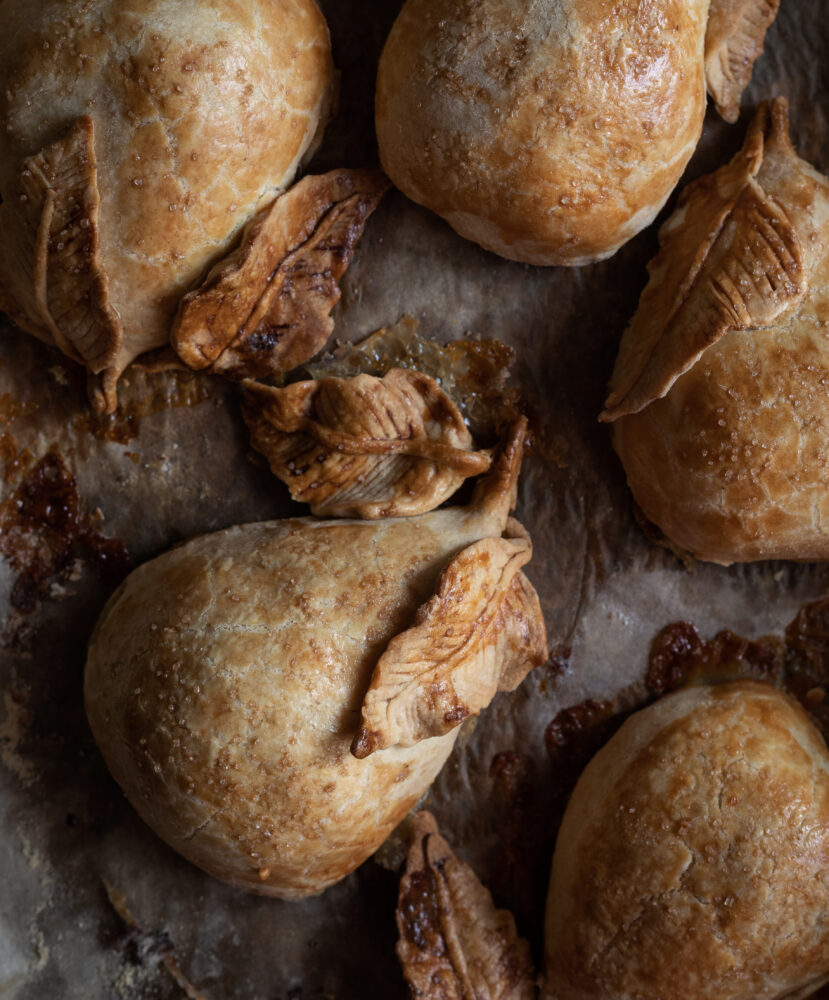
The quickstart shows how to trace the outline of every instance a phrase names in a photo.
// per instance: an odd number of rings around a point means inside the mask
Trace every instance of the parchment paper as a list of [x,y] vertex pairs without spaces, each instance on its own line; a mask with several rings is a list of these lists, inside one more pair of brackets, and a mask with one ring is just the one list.
[[[542,905],[551,848],[546,820],[551,777],[543,743],[544,728],[559,709],[588,697],[634,696],[640,688],[648,647],[659,628],[682,617],[696,622],[705,637],[726,626],[751,637],[782,629],[801,603],[829,590],[829,567],[777,563],[725,569],[699,564],[690,571],[640,533],[607,430],[596,422],[622,330],[634,309],[656,241],[653,227],[604,264],[576,270],[530,268],[504,261],[460,239],[445,224],[392,191],[367,226],[336,310],[337,338],[357,339],[409,312],[420,320],[422,334],[444,342],[470,332],[508,342],[516,349],[515,376],[532,411],[538,446],[525,465],[518,513],[536,543],[529,574],[540,592],[552,647],[573,649],[562,674],[541,668],[512,696],[500,696],[457,749],[428,798],[450,842],[515,914],[539,956]],[[85,643],[109,591],[87,567],[64,600],[47,603],[32,617],[31,649],[0,652],[0,885],[0,997],[159,1000],[183,996],[158,960],[170,940],[184,973],[212,1000],[406,997],[394,954],[397,875],[372,861],[322,897],[297,904],[260,899],[223,886],[178,857],[144,826],[110,778],[88,732],[81,701]],[[62,357],[0,322],[0,428],[37,458],[56,447],[74,472],[88,509],[102,511],[101,530],[124,540],[137,563],[194,534],[295,511],[283,487],[252,457],[237,406],[237,389],[218,380],[198,379],[199,404],[161,408],[141,419],[139,436],[125,444],[109,441],[84,427],[85,394]],[[825,0],[783,0],[736,126],[728,127],[711,112],[688,178],[718,166],[739,146],[754,102],[779,94],[789,97],[794,145],[816,167],[829,172],[829,44]],[[381,0],[323,0],[342,77],[341,107],[311,170],[368,164],[376,157],[372,118],[373,77],[380,48],[400,4]],[[103,879],[123,892],[140,925],[162,937],[131,937],[107,900]],[[507,791],[489,775],[492,759],[511,750],[523,761],[520,789]],[[151,381],[157,396],[181,397],[181,386],[168,375]],[[6,608],[14,573],[0,561],[0,609]],[[133,375],[125,397],[139,398],[151,382]]]

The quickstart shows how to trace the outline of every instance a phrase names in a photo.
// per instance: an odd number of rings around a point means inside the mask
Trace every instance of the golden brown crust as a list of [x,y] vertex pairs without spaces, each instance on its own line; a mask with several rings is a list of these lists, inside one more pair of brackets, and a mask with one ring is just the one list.
[[[829,557],[829,502],[827,498],[829,411],[824,383],[829,375],[829,349],[822,331],[829,295],[829,182],[796,156],[788,140],[785,101],[761,109],[743,152],[726,169],[696,184],[664,228],[665,246],[651,267],[651,279],[621,346],[605,418],[614,420],[614,445],[622,460],[633,495],[643,511],[677,546],[701,558],[723,563],[771,558],[814,560]],[[724,212],[730,183],[743,172],[738,204],[751,192],[750,210],[729,221]],[[707,242],[712,217],[726,220],[717,238]],[[731,285],[734,296],[725,296],[723,275],[740,276]],[[700,255],[702,249],[713,254],[711,268]]]
[[467,508],[446,508],[413,518],[370,521],[291,520],[242,526],[190,541],[134,571],[107,605],[91,641],[85,679],[85,702],[93,733],[116,780],[148,824],[182,854],[217,877],[254,892],[291,899],[318,892],[345,876],[374,851],[428,787],[451,751],[458,729],[408,748],[393,747],[359,761],[349,751],[373,669],[392,638],[411,624],[417,608],[427,600],[449,559],[478,540],[502,535],[507,525],[525,428],[522,423]]
[[663,1000],[777,1000],[804,988],[815,989],[829,966],[829,864],[829,756],[820,735],[794,700],[763,684],[745,681],[720,686],[684,689],[633,715],[587,767],[574,792],[560,831],[552,869],[546,927],[547,997],[551,1000]]
[[726,121],[734,123],[739,116],[741,96],[750,79],[754,63],[762,52],[766,31],[776,17],[780,0],[711,0],[705,42],[705,66],[707,87],[717,106],[718,111]]
[[708,0],[667,0],[645,5],[629,0],[611,6],[601,0],[543,0],[528,6],[493,0],[407,0],[390,34],[379,65],[375,117],[383,166],[394,183],[412,199],[440,214],[462,235],[506,257],[535,264],[580,264],[606,257],[653,219],[679,178],[699,139],[706,102],[702,57]]
[[[313,0],[229,4],[208,0],[197,7],[165,0],[96,0],[92,3],[35,0],[25,4],[5,4],[0,51],[0,262],[4,271],[17,270],[16,257],[36,241],[31,220],[10,193],[22,163],[59,140],[75,122],[91,121],[100,205],[95,238],[100,248],[100,272],[109,279],[109,303],[120,319],[124,338],[109,369],[119,373],[135,356],[166,344],[178,300],[230,246],[245,223],[290,182],[328,112],[333,76],[327,25]],[[34,315],[35,286],[8,288],[13,318]]]
[[784,207],[756,178],[763,164],[765,141],[773,138],[774,129],[786,129],[785,112],[772,118],[764,105],[751,125],[743,148],[727,166],[689,185],[681,195],[676,211],[660,230],[660,251],[649,265],[651,280],[642,295],[636,315],[623,338],[603,419],[610,421],[638,411],[665,395],[678,377],[694,365],[706,349],[731,330],[763,329],[788,316],[806,295],[808,281],[802,243]]
[[394,368],[381,378],[362,374],[348,379],[329,377],[277,388],[246,381],[242,412],[250,431],[252,445],[268,459],[272,472],[288,485],[293,500],[310,503],[314,515],[371,518],[421,514],[437,507],[458,489],[466,477],[486,472],[491,463],[491,453],[473,450],[474,443],[459,410],[434,379],[419,372]]
[[171,334],[172,345],[188,366],[197,370],[207,369],[235,378],[262,378],[282,374],[314,356],[324,345],[334,327],[329,313],[340,298],[339,280],[347,267],[366,221],[390,184],[379,170],[339,170],[323,175],[306,177],[253,218],[244,233],[239,247],[213,267],[201,287],[182,298]]
[[413,997],[435,1000],[531,1000],[536,996],[534,971],[528,943],[518,936],[513,916],[507,910],[496,910],[491,896],[468,866],[457,858],[441,835],[434,819],[427,811],[417,813],[412,822],[412,839],[405,872],[401,879],[397,915],[399,937],[397,952]]

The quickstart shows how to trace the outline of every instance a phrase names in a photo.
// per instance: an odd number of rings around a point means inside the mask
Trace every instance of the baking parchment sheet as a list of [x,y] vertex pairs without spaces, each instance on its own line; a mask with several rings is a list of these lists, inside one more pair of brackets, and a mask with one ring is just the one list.
[[[606,430],[596,422],[622,330],[636,305],[657,240],[652,227],[606,263],[576,270],[530,268],[499,259],[462,240],[439,220],[392,191],[371,219],[343,285],[335,337],[354,341],[408,313],[420,320],[422,335],[444,342],[470,332],[511,344],[516,352],[514,376],[531,411],[538,444],[524,465],[518,514],[533,536],[536,554],[527,571],[540,593],[552,649],[572,649],[562,671],[539,668],[514,695],[500,696],[462,741],[427,799],[451,843],[494,891],[498,904],[511,907],[539,957],[542,907],[551,846],[546,821],[551,780],[542,735],[557,710],[583,700],[640,694],[649,643],[664,625],[681,618],[694,620],[705,637],[724,627],[752,637],[781,630],[802,602],[829,591],[829,566],[768,563],[726,569],[697,563],[691,570],[642,535]],[[0,997],[18,1000],[165,1000],[183,995],[158,959],[171,942],[184,973],[211,1000],[406,997],[407,991],[394,956],[397,874],[372,861],[319,898],[295,904],[257,898],[223,886],[178,857],[145,827],[111,780],[90,736],[82,707],[82,675],[87,638],[110,589],[86,567],[60,600],[46,602],[30,619],[30,648],[0,650]],[[65,359],[0,322],[0,430],[37,458],[55,448],[73,471],[88,510],[102,512],[101,530],[124,540],[137,563],[194,534],[295,512],[284,488],[251,456],[234,386],[201,376],[184,386],[174,376],[128,376],[124,399],[157,398],[133,440],[114,441],[90,431],[83,391]],[[801,156],[829,172],[829,35],[826,0],[783,0],[736,126],[726,126],[712,111],[686,180],[718,166],[738,148],[755,102],[780,94],[789,97],[793,140]],[[371,98],[377,57],[400,3],[380,0],[323,1],[342,78],[341,108],[310,171],[368,164],[376,158]],[[509,750],[522,762],[520,787],[511,791],[491,776],[493,758]],[[148,936],[130,936],[106,897],[105,880],[122,893]],[[0,561],[0,613],[4,615],[15,573]],[[189,406],[167,405],[184,397],[202,400]]]

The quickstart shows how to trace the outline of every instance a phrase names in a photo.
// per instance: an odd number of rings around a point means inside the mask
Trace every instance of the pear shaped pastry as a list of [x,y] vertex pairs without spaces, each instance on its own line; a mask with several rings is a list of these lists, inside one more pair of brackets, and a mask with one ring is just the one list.
[[519,424],[468,507],[446,508],[413,518],[366,521],[296,519],[236,527],[184,544],[134,571],[109,602],[91,640],[85,683],[86,706],[93,733],[116,780],[144,819],[179,852],[220,879],[261,894],[292,898],[319,892],[352,871],[378,847],[431,783],[452,750],[461,720],[485,706],[497,690],[512,690],[532,667],[546,659],[545,631],[537,596],[520,569],[532,553],[525,532],[509,518],[521,459],[524,426]]
[[[92,400],[99,409],[114,409],[117,376],[138,356],[167,347],[166,363],[178,359],[169,347],[178,303],[233,246],[248,223],[252,226],[222,271],[224,307],[207,331],[193,302],[178,323],[175,346],[185,363],[227,372],[270,374],[313,355],[330,329],[327,313],[333,303],[331,285],[343,270],[366,217],[386,183],[385,179],[344,171],[323,179],[309,178],[287,204],[278,198],[319,141],[333,102],[335,78],[326,23],[314,0],[245,0],[232,4],[151,0],[138,4],[101,0],[3,0],[0,47],[0,306],[23,330],[53,345],[89,370]],[[209,303],[215,313],[217,290],[211,283]],[[235,294],[236,315],[228,317],[228,303]],[[288,289],[284,270],[289,269],[295,284]]]
[[553,860],[545,927],[547,1000],[780,1000],[808,996],[829,978],[829,754],[822,738],[796,701],[764,683],[741,681],[724,685],[685,688],[632,715],[585,769],[574,791],[561,826]]
[[401,879],[397,915],[399,937],[397,952],[413,997],[421,997],[427,1000],[535,1000],[536,980],[528,943],[518,935],[514,919],[508,911],[496,909],[491,895],[468,866],[456,857],[440,833],[435,819],[427,812],[419,812],[412,821],[412,836],[405,873]]
[[536,265],[578,265],[607,257],[652,221],[677,183],[699,140],[705,111],[706,71],[718,104],[730,119],[738,110],[740,97],[778,0],[698,0],[623,0],[613,4],[600,0],[407,0],[388,38],[379,66],[376,102],[376,125],[383,168],[404,194],[442,216],[460,234],[505,257]]
[[314,515],[374,518],[425,513],[438,506],[458,489],[466,477],[486,472],[492,459],[488,452],[473,451],[473,439],[457,406],[431,377],[416,371],[394,368],[381,378],[363,374],[347,379],[335,377],[294,383],[282,389],[247,381],[243,409],[254,446],[268,458],[272,471],[289,486],[293,500],[308,502]]
[[614,422],[613,439],[637,504],[677,548],[718,563],[776,558],[812,560],[829,558],[829,398],[826,391],[829,369],[829,182],[795,154],[788,139],[786,103],[780,98],[757,112],[742,150],[726,167],[689,185],[660,233],[661,250],[649,267],[650,279],[620,348],[603,419]]

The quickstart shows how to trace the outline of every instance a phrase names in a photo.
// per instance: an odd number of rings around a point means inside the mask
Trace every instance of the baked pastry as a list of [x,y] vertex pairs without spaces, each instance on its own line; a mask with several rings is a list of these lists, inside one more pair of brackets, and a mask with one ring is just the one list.
[[709,0],[659,0],[645,5],[629,0],[609,5],[604,0],[520,1],[407,0],[388,38],[379,66],[376,101],[376,124],[381,158],[386,173],[407,196],[441,215],[460,234],[505,257],[539,265],[582,264],[605,258],[651,222],[677,183],[700,137],[705,109],[706,71],[720,107],[735,119],[741,93],[779,0],[713,0],[710,35],[707,39]]
[[555,848],[546,916],[546,999],[553,1000],[756,1000],[807,997],[829,978],[829,755],[823,739],[795,700],[763,683],[743,681],[723,685],[685,688],[632,715],[583,771],[566,811]]
[[603,419],[613,422],[613,440],[637,503],[674,545],[703,559],[721,563],[776,558],[813,560],[829,558],[829,403],[825,389],[829,371],[829,343],[824,330],[829,302],[829,181],[796,155],[789,141],[785,100],[759,108],[741,152],[726,167],[689,185],[660,233],[660,251],[649,267],[650,279],[635,315],[622,340]]
[[754,62],[761,55],[766,31],[776,17],[780,0],[711,0],[705,39],[705,68],[707,88],[723,118],[732,123],[738,120],[742,93],[750,80]]
[[381,379],[364,373],[347,379],[330,376],[277,388],[254,382],[246,382],[242,411],[251,433],[252,444],[268,459],[272,472],[289,486],[293,500],[310,503],[314,515],[372,518],[421,514],[432,510],[453,495],[467,477],[481,474],[490,467],[491,453],[477,450],[460,410],[433,378],[418,371],[392,368]]
[[341,297],[339,281],[347,268],[366,221],[389,186],[388,179],[377,169],[335,170],[324,175],[308,175],[255,216],[245,228],[238,246],[212,268],[202,285],[182,298],[170,333],[175,355],[192,369],[221,374],[233,379],[278,377],[311,358],[324,346],[335,326],[330,312]]
[[428,787],[451,752],[461,720],[485,707],[498,690],[512,690],[533,666],[547,659],[544,627],[537,596],[520,569],[532,555],[527,534],[507,516],[514,501],[524,430],[520,424],[467,507],[446,508],[414,518],[367,521],[295,519],[236,527],[188,542],[134,571],[107,604],[91,641],[85,679],[86,707],[92,730],[112,773],[142,817],[180,853],[215,876],[250,891],[289,899],[316,893],[347,875],[375,850]]
[[171,324],[180,299],[232,245],[246,223],[287,187],[320,138],[332,104],[335,79],[326,22],[313,0],[244,0],[240,3],[196,5],[163,0],[142,3],[68,0],[3,0],[0,48],[0,306],[20,327],[85,365],[91,374],[93,398],[99,408],[113,409],[117,376],[135,357],[169,343]]
[[455,856],[430,813],[421,810],[412,820],[411,838],[405,873],[401,879],[397,912],[398,940],[397,951],[412,996],[436,1000],[533,1000],[537,996],[536,979],[528,942],[518,936],[514,919],[508,911],[496,909],[492,897],[469,866]]

